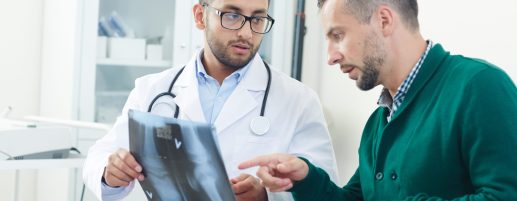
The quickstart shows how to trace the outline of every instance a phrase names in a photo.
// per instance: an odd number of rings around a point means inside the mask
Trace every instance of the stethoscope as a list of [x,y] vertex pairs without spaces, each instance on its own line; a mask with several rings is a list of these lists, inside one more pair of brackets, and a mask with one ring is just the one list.
[[[269,66],[265,61],[264,63],[265,67],[268,73],[268,80],[266,88],[261,107],[260,116],[254,117],[250,123],[250,128],[253,133],[260,136],[265,134],[269,131],[270,127],[270,122],[268,118],[264,116],[265,109],[267,100],[269,93],[271,82],[271,71]],[[174,98],[177,96],[172,92],[175,83],[185,68],[184,65],[179,71],[174,78],[169,87],[168,91],[159,94],[155,96],[148,107],[148,112],[150,113],[156,101],[162,97],[168,96]],[[179,107],[176,103],[176,108],[174,114],[174,118],[178,118],[179,114]]]

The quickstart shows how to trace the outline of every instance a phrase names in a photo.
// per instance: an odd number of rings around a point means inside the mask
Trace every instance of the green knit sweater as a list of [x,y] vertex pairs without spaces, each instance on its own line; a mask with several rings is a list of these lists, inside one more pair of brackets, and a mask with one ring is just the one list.
[[324,171],[310,164],[309,175],[303,180],[295,184],[291,191],[297,201],[316,201],[330,200],[334,201],[363,200],[500,200],[508,201],[517,199],[517,88],[508,75],[493,65],[481,60],[448,54],[438,43],[430,51],[401,106],[393,115],[392,121],[387,122],[386,118],[389,112],[386,108],[379,107],[370,117],[364,129],[359,150],[359,166],[348,184],[341,188],[332,183]]

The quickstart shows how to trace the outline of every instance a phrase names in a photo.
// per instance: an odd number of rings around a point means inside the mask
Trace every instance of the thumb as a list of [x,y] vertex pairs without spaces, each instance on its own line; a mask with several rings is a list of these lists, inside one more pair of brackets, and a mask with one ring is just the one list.
[[236,183],[243,181],[249,177],[251,175],[243,173],[241,174],[237,177],[231,179],[231,182],[235,184]]

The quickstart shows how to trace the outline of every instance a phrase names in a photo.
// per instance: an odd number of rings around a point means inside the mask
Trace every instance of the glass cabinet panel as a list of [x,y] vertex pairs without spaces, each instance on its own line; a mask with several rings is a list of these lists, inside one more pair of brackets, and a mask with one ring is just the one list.
[[[204,45],[203,32],[195,28],[192,12],[192,7],[199,0],[154,0],[150,1],[134,0],[86,0],[85,5],[82,30],[83,34],[82,42],[79,104],[79,119],[84,120],[112,124],[120,114],[130,91],[134,88],[134,79],[147,74],[160,72],[170,67],[183,65],[190,60],[191,56]],[[271,1],[270,14],[275,20],[274,28],[264,36],[259,53],[274,68],[289,73],[291,60],[293,15],[294,0],[284,0],[280,1]]]
[[100,0],[99,5],[97,33],[99,37],[97,44],[94,96],[94,121],[104,123],[114,123],[116,117],[120,115],[121,110],[129,94],[130,90],[134,88],[134,79],[147,74],[160,72],[172,66],[174,22],[175,0],[155,0],[151,1],[131,0]]

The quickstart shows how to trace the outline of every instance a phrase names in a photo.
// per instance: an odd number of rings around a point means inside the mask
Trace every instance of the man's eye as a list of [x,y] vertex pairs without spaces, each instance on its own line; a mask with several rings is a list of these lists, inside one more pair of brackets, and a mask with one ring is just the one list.
[[333,40],[338,41],[339,41],[343,38],[343,34],[341,33],[336,33],[332,34],[332,36]]
[[235,20],[240,18],[240,15],[233,13],[226,13],[224,17],[231,20]]
[[256,24],[260,24],[264,22],[266,20],[263,18],[254,18],[253,17],[252,22]]

